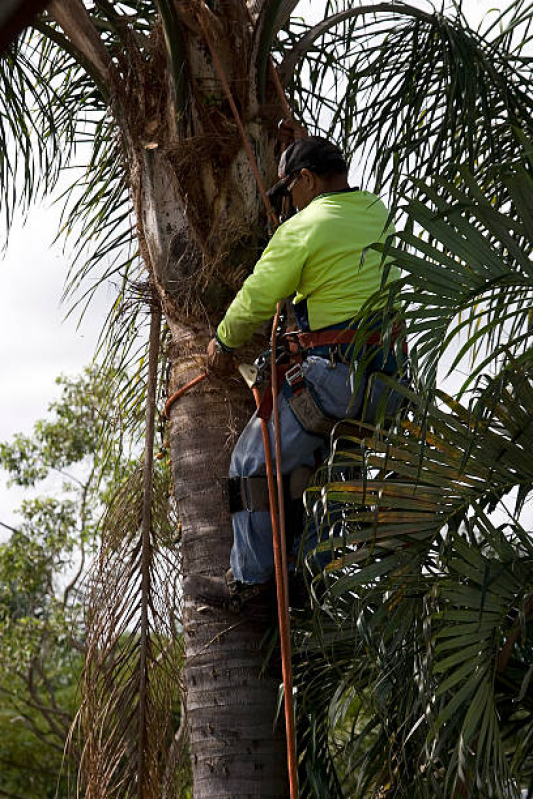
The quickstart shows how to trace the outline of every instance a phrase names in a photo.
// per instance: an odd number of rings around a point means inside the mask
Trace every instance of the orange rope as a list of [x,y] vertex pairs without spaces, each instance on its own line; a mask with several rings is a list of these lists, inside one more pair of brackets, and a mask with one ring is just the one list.
[[179,389],[168,398],[165,404],[163,415],[167,419],[169,419],[169,412],[174,403],[182,396],[192,388],[207,377],[207,372],[203,372],[184,386]]
[[[277,400],[278,396],[276,352],[277,348],[277,329],[282,304],[278,302],[272,328],[271,357],[271,387],[273,399],[273,420],[276,460],[279,531],[272,538],[277,542],[281,555],[274,549],[278,603],[278,611],[282,660],[282,669],[284,689],[284,701],[287,738],[287,751],[290,793],[291,799],[298,799],[298,788],[296,742],[293,697],[293,686],[291,656],[288,572],[283,481],[282,470],[279,411]],[[270,446],[266,420],[260,419],[264,427],[265,453],[267,448],[270,456]],[[274,497],[273,488],[271,493],[269,484],[269,496]]]
[[287,118],[292,118],[292,114],[284,91],[275,65],[271,56],[269,60],[271,75],[282,106],[285,114]]

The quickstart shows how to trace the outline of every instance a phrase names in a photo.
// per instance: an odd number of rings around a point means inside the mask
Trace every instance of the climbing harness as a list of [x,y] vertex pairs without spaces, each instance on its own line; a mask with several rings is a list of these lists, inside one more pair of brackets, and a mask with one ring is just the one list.
[[[306,380],[302,364],[309,355],[318,354],[329,359],[329,368],[336,368],[337,363],[347,363],[356,333],[355,328],[329,329],[307,332],[297,331],[285,333],[282,339],[283,345],[276,348],[275,370],[278,385],[291,409],[302,428],[312,434],[328,438],[339,420],[328,416],[323,409],[312,385]],[[278,393],[272,390],[272,372],[256,415],[266,420],[270,419],[275,405],[273,398]],[[373,331],[365,338],[364,351],[380,348],[383,343],[380,331]],[[393,325],[389,346],[391,350],[402,333],[401,325]],[[268,382],[265,373],[266,355],[263,353],[256,363],[263,382]],[[404,339],[402,345],[403,356],[407,357],[407,346]]]

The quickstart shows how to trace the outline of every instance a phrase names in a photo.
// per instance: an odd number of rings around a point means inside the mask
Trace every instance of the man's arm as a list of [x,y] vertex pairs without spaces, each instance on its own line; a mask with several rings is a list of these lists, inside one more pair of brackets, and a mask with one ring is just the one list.
[[226,349],[236,349],[247,341],[260,324],[274,315],[277,302],[293,293],[299,285],[302,271],[307,258],[306,235],[291,219],[277,230],[255,267],[253,274],[249,276],[230,306],[217,330],[217,338]]

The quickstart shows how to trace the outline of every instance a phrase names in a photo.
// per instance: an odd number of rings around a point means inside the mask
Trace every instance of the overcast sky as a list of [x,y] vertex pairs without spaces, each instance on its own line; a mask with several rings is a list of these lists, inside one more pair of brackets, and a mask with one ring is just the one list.
[[[13,229],[7,253],[0,263],[2,279],[0,295],[0,441],[8,441],[15,432],[30,433],[34,422],[46,415],[47,405],[59,395],[54,379],[61,373],[72,375],[79,373],[92,358],[111,295],[100,292],[78,330],[75,317],[64,320],[68,306],[60,303],[68,262],[59,245],[51,245],[59,222],[59,208],[42,206],[31,211],[25,226],[19,224]],[[25,492],[13,486],[7,489],[4,472],[0,471],[0,523],[16,525],[15,510]],[[0,541],[7,533],[0,530]]]
[[[59,303],[69,263],[59,244],[52,244],[59,222],[59,208],[48,202],[30,212],[25,227],[18,223],[12,231],[7,252],[0,264],[2,278],[0,296],[0,441],[7,441],[16,432],[30,433],[34,422],[45,415],[48,404],[59,395],[54,380],[61,373],[72,375],[79,373],[91,360],[113,291],[101,292],[77,330],[77,316],[64,321],[68,307]],[[5,474],[0,471],[0,521],[11,526],[17,523],[16,509],[23,495],[22,489],[6,488]],[[474,25],[490,9],[502,3],[468,0],[464,4]],[[298,9],[307,20],[320,17],[320,3],[303,0]],[[0,542],[8,534],[0,528]]]

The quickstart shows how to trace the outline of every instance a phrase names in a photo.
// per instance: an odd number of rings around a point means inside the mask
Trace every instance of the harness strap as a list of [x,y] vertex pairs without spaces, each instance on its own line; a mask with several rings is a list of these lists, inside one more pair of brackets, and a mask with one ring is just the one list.
[[[267,478],[263,476],[239,477],[228,478],[226,482],[226,491],[230,513],[235,513],[244,510],[251,512],[266,511],[270,509]],[[310,478],[314,471],[311,467],[302,466],[295,469],[290,474],[283,477],[284,493],[290,501],[301,499],[307,487]]]
[[[333,346],[339,344],[352,344],[356,333],[355,329],[347,328],[339,330],[337,329],[327,329],[316,331],[291,333],[287,334],[288,345],[291,352],[298,352],[323,346]],[[366,346],[374,346],[383,343],[381,334],[378,330],[368,336],[365,342]],[[391,345],[393,345],[402,332],[403,328],[402,324],[394,324],[392,330],[391,341]],[[407,346],[404,342],[405,354]]]

